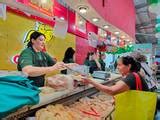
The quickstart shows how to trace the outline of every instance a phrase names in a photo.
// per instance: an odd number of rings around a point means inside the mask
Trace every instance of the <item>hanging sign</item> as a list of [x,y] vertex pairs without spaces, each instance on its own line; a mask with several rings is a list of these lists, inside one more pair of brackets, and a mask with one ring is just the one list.
[[28,6],[32,7],[32,8],[37,10],[38,11],[50,16],[53,16],[53,4],[54,6],[53,0],[16,0],[16,2],[20,2],[25,5]]
[[76,13],[76,29],[84,33],[86,33],[86,21],[83,17]]
[[88,38],[89,46],[91,46],[95,48],[97,47],[98,41],[98,36],[93,32],[89,32],[88,34]]
[[57,17],[54,17],[55,24],[54,27],[54,36],[64,39],[67,33],[68,27],[68,22],[65,20],[63,20]]

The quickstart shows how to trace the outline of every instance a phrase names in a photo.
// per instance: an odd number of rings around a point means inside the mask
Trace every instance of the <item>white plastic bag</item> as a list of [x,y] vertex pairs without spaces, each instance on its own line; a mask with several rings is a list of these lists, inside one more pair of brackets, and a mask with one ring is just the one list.
[[73,80],[71,76],[67,75],[57,74],[59,75],[52,76],[47,78],[47,82],[50,87],[54,88],[54,89],[59,91],[60,90],[66,90],[67,89],[72,90],[74,88],[74,84]]

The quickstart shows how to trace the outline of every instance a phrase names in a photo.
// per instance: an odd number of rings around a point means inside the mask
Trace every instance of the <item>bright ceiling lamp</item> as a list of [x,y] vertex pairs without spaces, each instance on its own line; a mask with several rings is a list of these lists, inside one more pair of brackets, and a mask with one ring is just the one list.
[[108,29],[110,27],[108,25],[104,25],[103,27],[104,29]]
[[83,21],[79,21],[78,24],[81,25],[83,24]]
[[42,5],[43,4],[47,3],[47,0],[41,0]]
[[121,38],[124,39],[125,37],[125,35],[122,35]]
[[65,20],[64,17],[60,17],[61,20]]
[[99,20],[99,18],[92,18],[93,23],[94,22],[98,22]]
[[105,33],[104,32],[103,37],[107,37],[107,34]]
[[86,6],[81,6],[78,8],[80,13],[83,14],[87,13],[88,7]]
[[117,35],[121,33],[117,31],[113,33]]

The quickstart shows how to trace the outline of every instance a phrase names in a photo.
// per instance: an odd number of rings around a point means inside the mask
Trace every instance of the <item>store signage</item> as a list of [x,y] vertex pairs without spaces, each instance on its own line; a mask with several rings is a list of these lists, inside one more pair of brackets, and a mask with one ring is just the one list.
[[86,33],[86,21],[83,17],[76,13],[76,29],[84,33]]
[[35,22],[35,26],[33,27],[36,29],[32,29],[28,31],[25,35],[23,40],[24,46],[26,46],[30,39],[30,35],[35,31],[37,31],[43,33],[45,36],[46,37],[45,42],[48,42],[55,37],[53,35],[53,30],[51,29],[52,28],[47,25],[40,22]]
[[16,55],[11,58],[11,62],[15,64],[18,64],[19,55]]
[[[24,36],[23,42],[23,46],[26,47],[26,46],[30,40],[30,35],[35,31],[37,31],[43,33],[45,36],[46,37],[45,42],[49,42],[52,38],[53,40],[54,35],[53,37],[53,30],[49,26],[39,22],[35,22],[35,26],[33,27],[36,28],[32,30],[32,29],[27,32],[26,33]],[[15,64],[19,63],[18,62],[19,55],[13,55],[15,56],[11,57],[11,62]],[[43,50],[44,51],[46,51],[45,47]]]
[[144,44],[134,44],[134,50],[136,51],[140,51],[144,54],[151,54],[152,52],[152,44],[148,43]]
[[28,5],[39,11],[51,16],[53,15],[53,0],[29,0],[29,1]]
[[54,6],[53,0],[16,0],[16,2],[20,2],[26,5],[27,6],[33,7],[32,8],[37,10],[38,11],[50,16],[53,16],[53,4]]
[[96,48],[98,43],[98,36],[93,32],[89,32],[88,34],[88,38],[89,46]]
[[54,27],[54,35],[59,38],[65,39],[67,33],[68,27],[68,22],[65,20],[63,20],[57,17],[54,17],[55,24]]

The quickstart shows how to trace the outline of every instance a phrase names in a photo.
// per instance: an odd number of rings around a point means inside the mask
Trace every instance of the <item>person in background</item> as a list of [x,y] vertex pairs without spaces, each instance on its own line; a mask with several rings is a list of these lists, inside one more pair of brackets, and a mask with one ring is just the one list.
[[[67,50],[65,52],[63,60],[64,63],[75,63],[75,50],[71,47],[67,48]],[[63,74],[67,74],[67,70],[62,70],[61,73]]]
[[101,67],[101,65],[99,61],[99,53],[94,52],[90,52],[89,54],[88,52],[85,62],[84,60],[84,65],[89,66],[89,71],[91,74],[95,71],[103,69]]
[[40,87],[44,86],[45,76],[45,74],[50,73],[56,70],[60,70],[65,69],[65,64],[62,62],[55,62],[50,55],[43,51],[45,44],[44,45],[45,39],[45,35],[39,32],[35,31],[30,36],[30,40],[27,45],[27,48],[22,51],[19,58],[18,62],[17,67],[18,70],[23,72],[27,74],[28,75],[28,79],[33,80],[33,82],[32,84],[38,87]]
[[136,90],[136,79],[133,73],[133,72],[137,74],[139,76],[142,83],[142,89],[143,91],[147,91],[149,90],[147,85],[146,83],[139,73],[138,73],[140,69],[139,68],[137,63],[133,58],[129,56],[124,56],[126,57],[120,57],[117,62],[117,67],[119,71],[123,77],[123,79],[119,81],[114,85],[109,87],[110,86],[106,86],[99,83],[95,81],[91,80],[87,78],[83,78],[84,81],[83,82],[87,84],[91,84],[101,91],[105,92],[106,93],[111,95],[115,95],[129,90]]
[[141,76],[145,78],[146,83],[147,83],[149,88],[151,91],[155,91],[157,88],[158,83],[156,77],[155,75],[154,77],[153,71],[149,65],[148,66],[147,57],[146,56],[137,51],[134,52],[129,55],[136,59],[139,63],[140,65],[139,64],[140,68],[140,72]]
[[90,52],[89,53],[88,51],[87,56],[84,62],[84,65],[89,66],[90,66],[91,55],[92,57],[93,53]]
[[153,70],[153,74],[155,77],[158,69],[158,64],[159,63],[155,62],[151,65],[152,72]]
[[105,69],[106,63],[104,61],[106,57],[105,53],[100,52],[99,56],[100,54],[99,61],[100,65],[101,63],[101,70],[104,71],[105,71]]
[[119,58],[119,56],[118,56],[114,63],[114,68],[116,71],[117,67],[117,61]]

